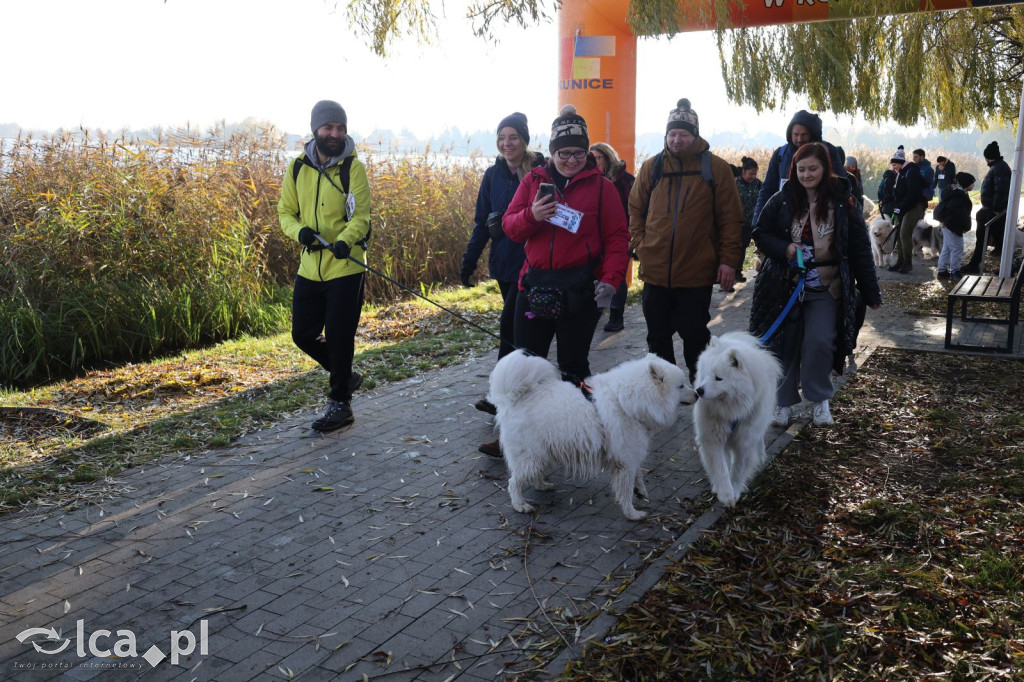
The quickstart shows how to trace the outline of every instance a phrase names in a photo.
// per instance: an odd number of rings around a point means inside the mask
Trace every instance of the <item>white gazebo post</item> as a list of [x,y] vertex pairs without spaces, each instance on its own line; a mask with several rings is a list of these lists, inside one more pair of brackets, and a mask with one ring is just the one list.
[[999,277],[1013,277],[1012,264],[1017,226],[1017,218],[1020,201],[1022,175],[1021,170],[1024,163],[1024,83],[1022,83],[1022,92],[1018,120],[1014,157],[1010,182],[1010,194],[1008,203],[999,270]]

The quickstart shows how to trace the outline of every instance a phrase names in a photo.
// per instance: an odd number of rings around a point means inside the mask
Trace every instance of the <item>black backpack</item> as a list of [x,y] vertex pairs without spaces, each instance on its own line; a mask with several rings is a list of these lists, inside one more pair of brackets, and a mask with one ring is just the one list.
[[700,171],[680,171],[664,173],[664,152],[659,152],[654,158],[651,175],[651,183],[647,202],[642,219],[646,220],[649,209],[650,199],[657,185],[663,177],[680,177],[700,175],[711,190],[713,197],[713,202],[716,187],[711,165],[712,153],[708,150],[699,153]]

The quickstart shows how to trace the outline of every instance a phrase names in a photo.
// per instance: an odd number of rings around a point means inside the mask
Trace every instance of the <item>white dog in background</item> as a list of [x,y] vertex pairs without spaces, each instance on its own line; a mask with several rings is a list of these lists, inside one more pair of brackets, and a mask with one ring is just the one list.
[[863,217],[867,220],[872,214],[876,212],[878,206],[870,198],[863,194],[862,199],[863,204],[862,205]]
[[528,484],[540,490],[552,489],[545,474],[558,467],[581,479],[593,478],[605,467],[612,473],[612,489],[624,515],[631,520],[642,520],[647,514],[637,510],[633,503],[634,490],[646,498],[641,466],[649,452],[651,435],[676,421],[679,403],[692,404],[696,399],[686,371],[652,354],[641,359],[630,361],[588,379],[592,400],[588,400],[578,388],[562,380],[556,367],[544,359],[516,350],[500,360],[490,375],[488,399],[497,407],[496,423],[499,430],[499,439],[510,474],[508,488],[513,508],[522,514],[535,511],[522,494]]
[[868,227],[871,240],[871,245],[874,262],[876,268],[895,264],[897,256],[895,252],[896,240],[896,235],[893,235],[894,227],[891,221],[876,213],[868,222]]
[[692,412],[700,458],[714,493],[724,506],[733,507],[766,460],[765,438],[776,404],[776,388],[782,373],[781,364],[756,338],[745,332],[731,332],[713,338],[698,360],[695,390],[699,398]]

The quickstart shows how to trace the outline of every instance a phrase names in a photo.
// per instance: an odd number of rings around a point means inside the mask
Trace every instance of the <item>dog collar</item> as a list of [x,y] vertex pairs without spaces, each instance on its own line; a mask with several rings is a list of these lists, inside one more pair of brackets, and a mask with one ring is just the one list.
[[580,390],[583,395],[588,401],[593,402],[593,388],[584,381],[581,380],[578,385]]

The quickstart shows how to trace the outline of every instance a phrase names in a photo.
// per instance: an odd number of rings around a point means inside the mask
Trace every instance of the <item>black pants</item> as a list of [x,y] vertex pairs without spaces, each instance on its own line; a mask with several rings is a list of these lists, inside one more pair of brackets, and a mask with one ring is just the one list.
[[355,346],[355,336],[361,314],[364,292],[363,286],[364,274],[360,273],[320,282],[297,276],[295,281],[292,306],[292,337],[296,346],[311,357],[330,373],[330,398],[339,401],[351,400],[351,393],[349,389]]
[[987,244],[988,237],[992,237],[996,256],[1001,254],[1005,225],[1005,215],[994,222],[986,231],[985,224],[996,215],[997,211],[987,208],[981,208],[976,215],[977,227],[975,247],[974,252],[968,264],[975,267],[980,266]]
[[746,252],[751,240],[752,230],[753,228],[751,224],[744,223],[741,229],[741,251],[739,260],[736,266],[736,272],[741,273],[745,259]]
[[527,317],[530,307],[525,291],[519,291],[516,299],[515,318],[515,343],[519,347],[541,357],[547,357],[552,340],[557,338],[557,364],[564,378],[575,383],[590,376],[589,351],[600,315],[600,311],[592,299],[576,314],[556,320],[550,320]]
[[613,296],[609,308],[613,310],[623,311],[626,306],[628,292],[625,280],[624,279]]
[[695,375],[697,360],[710,341],[709,327],[712,286],[691,288],[667,288],[645,283],[642,293],[642,307],[648,330],[647,341],[649,351],[676,365],[673,343],[673,335],[678,333],[684,344],[683,352],[684,360],[692,379]]
[[498,284],[503,300],[503,306],[500,318],[499,335],[502,341],[499,345],[498,360],[515,350],[514,341],[515,337],[514,326],[516,302],[518,291],[518,283],[514,281],[504,281],[498,280]]

